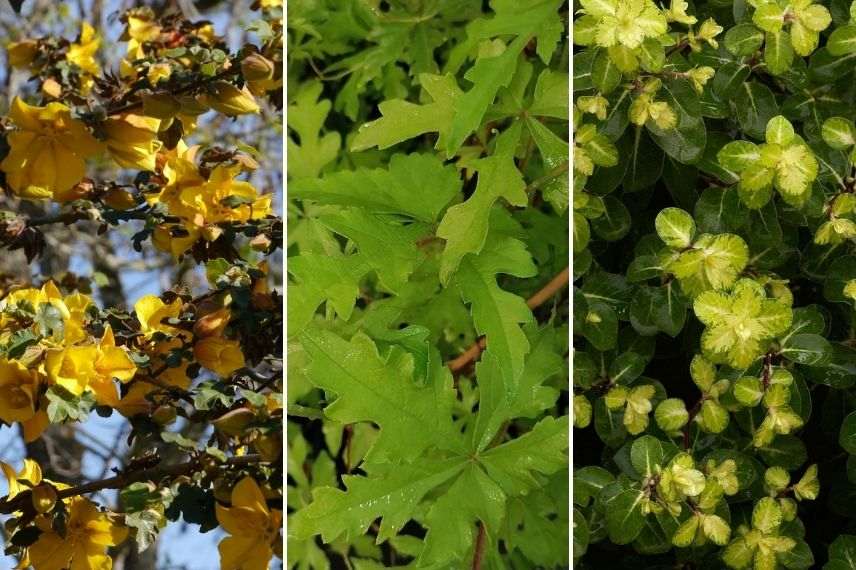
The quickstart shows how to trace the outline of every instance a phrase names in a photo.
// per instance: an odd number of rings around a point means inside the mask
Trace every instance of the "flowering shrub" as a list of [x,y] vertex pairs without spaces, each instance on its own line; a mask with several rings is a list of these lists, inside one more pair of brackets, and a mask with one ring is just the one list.
[[569,504],[567,364],[568,334],[569,76],[568,8],[560,1],[481,0],[364,2],[356,1],[292,1],[288,6],[288,362],[288,561],[288,568],[551,568],[568,566]]
[[[272,287],[268,257],[280,247],[282,223],[274,213],[271,193],[263,193],[247,180],[258,167],[253,147],[192,146],[195,130],[220,115],[238,120],[264,113],[276,124],[282,83],[282,2],[262,0],[254,5],[253,41],[232,52],[210,23],[189,21],[179,13],[136,8],[119,15],[127,50],[117,70],[101,68],[99,50],[109,47],[101,32],[84,22],[74,41],[54,36],[21,38],[7,46],[9,63],[30,75],[30,86],[11,98],[3,123],[0,181],[13,208],[0,213],[0,247],[24,251],[31,263],[51,253],[45,237],[51,228],[65,225],[91,228],[106,240],[111,234],[131,240],[138,252],[153,245],[176,264],[204,264],[209,289],[197,294],[182,286],[138,299],[131,310],[98,302],[87,280],[68,275],[27,285],[5,277],[0,284],[0,420],[10,427],[19,424],[26,442],[38,442],[53,425],[72,426],[92,416],[122,416],[133,455],[111,476],[73,484],[47,477],[52,466],[27,457],[22,465],[0,462],[9,494],[0,500],[0,513],[11,516],[5,522],[6,554],[18,557],[19,567],[39,570],[110,569],[114,554],[131,540],[144,552],[171,521],[183,520],[207,530],[223,527],[219,550],[222,570],[264,570],[282,553],[282,299]],[[95,497],[104,490],[118,491],[118,505]],[[117,178],[98,178],[104,172],[118,172]],[[39,207],[44,215],[28,214]]]
[[851,388],[856,380],[856,257],[855,134],[852,109],[856,3],[803,1],[695,2],[672,0],[668,6],[644,0],[582,0],[574,18],[574,360],[574,559],[578,568],[851,568],[856,550],[854,511],[856,418]]

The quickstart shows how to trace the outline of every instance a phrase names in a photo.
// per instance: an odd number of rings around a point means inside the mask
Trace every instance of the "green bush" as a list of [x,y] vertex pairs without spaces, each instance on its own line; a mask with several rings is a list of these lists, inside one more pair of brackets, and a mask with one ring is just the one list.
[[856,317],[856,194],[856,110],[856,3],[832,0],[825,5],[804,0],[673,2],[662,8],[650,0],[583,0],[574,18],[574,267],[574,557],[579,568],[856,568],[856,448]]
[[329,568],[560,568],[569,566],[569,341],[569,78],[568,5],[559,0],[493,0],[489,8],[480,0],[320,0],[288,2],[288,389],[288,568],[319,570]]

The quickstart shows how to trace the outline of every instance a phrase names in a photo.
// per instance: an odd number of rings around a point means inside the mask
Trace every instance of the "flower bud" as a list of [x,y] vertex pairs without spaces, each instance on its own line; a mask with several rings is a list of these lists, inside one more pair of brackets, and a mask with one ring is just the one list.
[[43,483],[33,488],[31,498],[34,509],[39,513],[45,513],[51,510],[54,506],[57,500],[57,494],[55,489],[52,485]]
[[259,112],[259,107],[256,103],[252,95],[246,88],[241,89],[230,83],[223,81],[219,81],[212,84],[209,92],[200,96],[201,101],[217,111],[228,116],[234,116]]
[[18,42],[12,42],[7,45],[7,51],[9,64],[16,68],[26,67],[32,62],[36,55],[38,48],[37,40],[26,39]]
[[241,62],[241,69],[244,79],[249,81],[271,79],[274,73],[274,64],[268,59],[257,53],[253,53],[246,57]]
[[212,422],[215,428],[222,433],[227,435],[236,436],[242,435],[244,430],[249,423],[255,419],[255,415],[249,408],[240,408],[228,412]]
[[173,406],[165,405],[161,405],[153,412],[152,418],[155,423],[161,426],[169,425],[175,421],[177,416],[176,410]]

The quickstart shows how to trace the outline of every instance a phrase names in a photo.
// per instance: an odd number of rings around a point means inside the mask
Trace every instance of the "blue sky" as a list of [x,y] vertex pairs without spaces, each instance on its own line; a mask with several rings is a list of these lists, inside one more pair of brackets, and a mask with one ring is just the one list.
[[[162,570],[217,570],[219,566],[217,544],[223,535],[220,529],[204,534],[198,532],[198,526],[172,522],[161,535],[159,555]],[[80,428],[91,437],[83,437],[82,441],[97,440],[100,444],[90,442],[93,447],[113,448],[118,443],[117,456],[122,457],[126,448],[124,438],[117,438],[120,429],[128,424],[117,414],[105,419],[93,414]],[[71,39],[77,35],[80,18],[78,8],[81,4],[88,10],[91,0],[81,2],[57,3],[56,13],[40,14],[38,21],[45,24],[46,28],[33,30],[36,35],[50,31]],[[116,18],[118,7],[128,3],[109,0],[104,3],[104,19],[106,26],[100,30],[103,37],[101,51],[115,69],[117,59],[124,51],[124,44],[117,42],[123,28]],[[224,11],[232,8],[234,2],[226,2],[222,12],[203,14],[212,21],[218,33],[226,37],[233,49],[240,40],[242,28],[258,16],[249,10],[250,0],[242,0],[243,9],[235,10],[240,21],[230,23],[230,16]],[[121,276],[129,307],[143,295],[158,294],[162,291],[160,275],[157,271],[126,271]],[[0,427],[0,459],[17,467],[23,463],[24,449],[16,427]],[[282,147],[281,138],[260,161],[262,167],[279,173],[277,180],[282,180]],[[88,451],[84,457],[84,474],[87,479],[99,479],[105,471],[104,459]],[[92,272],[89,263],[82,257],[74,257],[71,270],[83,276]],[[27,2],[22,15],[18,17],[21,24],[17,29],[27,29],[35,19],[29,17]],[[126,246],[128,239],[120,237],[113,242],[122,245],[121,255],[140,257]],[[0,2],[0,12],[4,19],[17,18],[9,11],[7,2]],[[0,568],[13,568],[14,559],[0,555]],[[115,504],[115,493],[96,498],[105,500],[104,504]],[[0,82],[5,78],[5,54],[0,65]],[[0,490],[5,494],[6,482],[0,478]],[[281,193],[277,192],[276,205],[281,208]],[[3,99],[10,100],[14,93],[9,93]],[[109,477],[109,468],[119,464],[114,460],[107,471]],[[19,38],[1,38],[5,41]]]

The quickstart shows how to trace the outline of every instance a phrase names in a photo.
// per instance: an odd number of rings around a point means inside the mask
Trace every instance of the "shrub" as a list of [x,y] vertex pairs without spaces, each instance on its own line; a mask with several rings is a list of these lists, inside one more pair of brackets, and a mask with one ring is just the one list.
[[856,28],[849,3],[804,1],[696,2],[672,1],[667,8],[646,0],[582,0],[574,22],[574,373],[574,558],[580,568],[625,567],[772,568],[849,568],[854,545],[853,457],[856,447],[854,313],[856,298],[856,219],[853,82]]
[[[2,467],[6,494],[0,501],[6,555],[18,560],[17,568],[110,570],[115,558],[123,568],[155,568],[157,555],[150,549],[166,526],[181,520],[204,532],[219,528],[219,563],[198,555],[195,567],[264,570],[281,557],[283,509],[281,295],[274,288],[276,255],[281,246],[282,224],[273,202],[281,149],[275,139],[268,157],[249,143],[262,147],[281,121],[282,49],[281,1],[255,2],[251,40],[233,50],[209,22],[184,18],[180,11],[134,8],[115,15],[116,34],[86,23],[100,20],[101,3],[79,3],[80,22],[62,2],[44,13],[45,4],[23,3],[28,30],[76,29],[74,40],[55,33],[21,38],[7,46],[6,85],[18,86],[3,93],[3,130],[0,151],[2,276],[0,280],[0,416],[6,437],[21,430],[27,458],[11,461],[14,440],[4,443]],[[133,264],[142,264],[144,295],[124,292],[125,279],[138,275]],[[235,130],[222,122],[232,118],[248,133],[235,145]],[[82,422],[99,434],[115,432],[112,445],[83,429]],[[69,271],[94,266],[91,279]],[[124,46],[107,44],[121,33]],[[161,291],[162,278],[175,285]],[[168,544],[173,554],[185,546]]]
[[569,537],[567,339],[569,159],[567,7],[559,0],[481,2],[353,2],[290,2],[289,9],[288,194],[289,198],[288,301],[288,567],[304,569],[349,566],[355,568],[551,568],[567,566]]

